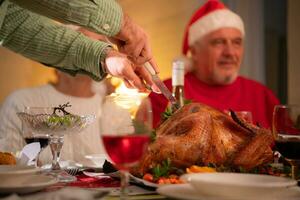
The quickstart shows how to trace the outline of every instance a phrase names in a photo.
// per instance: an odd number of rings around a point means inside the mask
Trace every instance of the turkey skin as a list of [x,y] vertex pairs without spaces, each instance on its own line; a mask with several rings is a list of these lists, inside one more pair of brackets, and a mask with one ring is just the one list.
[[131,173],[138,176],[142,175],[148,172],[154,167],[166,159],[170,159],[172,166],[183,169],[192,165],[203,165],[214,164],[217,166],[242,167],[245,169],[251,169],[268,162],[272,161],[273,157],[273,153],[271,147],[273,140],[271,131],[246,122],[246,121],[237,117],[234,112],[231,112],[231,116],[204,104],[196,103],[192,103],[182,107],[178,110],[169,118],[160,125],[156,131],[156,138],[154,142],[150,144],[146,152],[138,165],[131,169]]

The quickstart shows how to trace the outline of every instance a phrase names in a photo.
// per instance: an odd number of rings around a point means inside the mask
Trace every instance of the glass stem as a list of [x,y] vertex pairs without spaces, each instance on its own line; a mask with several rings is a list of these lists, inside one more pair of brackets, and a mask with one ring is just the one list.
[[35,167],[41,167],[41,164],[39,159],[41,151],[43,150],[41,149],[39,153],[38,153],[36,158]]
[[59,170],[61,169],[59,163],[60,157],[60,153],[63,145],[63,141],[64,141],[63,137],[51,137],[50,142],[50,147],[52,154],[53,158],[52,163],[52,170]]
[[298,176],[298,166],[294,164],[292,164],[292,170],[291,168],[292,172],[291,170],[292,174],[292,178],[295,180],[297,180]]
[[123,200],[127,200],[128,198],[128,189],[129,179],[129,175],[128,171],[124,170],[120,170],[121,182],[121,186],[120,190],[121,188],[120,199]]

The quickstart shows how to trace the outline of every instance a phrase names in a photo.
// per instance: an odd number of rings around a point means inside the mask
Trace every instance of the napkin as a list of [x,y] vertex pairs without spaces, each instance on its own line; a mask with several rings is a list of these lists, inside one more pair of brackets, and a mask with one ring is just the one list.
[[24,147],[20,153],[20,155],[18,159],[17,160],[17,165],[27,165],[31,163],[37,156],[41,149],[40,143],[36,142],[34,142],[29,144],[28,144],[24,146]]

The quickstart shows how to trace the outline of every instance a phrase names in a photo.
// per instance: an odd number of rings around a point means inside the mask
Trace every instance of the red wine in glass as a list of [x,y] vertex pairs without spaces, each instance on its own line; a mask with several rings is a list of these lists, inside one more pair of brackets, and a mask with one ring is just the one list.
[[294,137],[290,139],[280,140],[275,140],[276,148],[285,158],[290,159],[296,160],[300,160],[300,137]]
[[102,139],[106,150],[111,160],[115,163],[118,168],[123,168],[132,165],[130,164],[135,164],[141,158],[147,147],[150,141],[150,135],[146,134],[114,135],[104,135],[106,134],[102,135]]
[[274,107],[273,118],[273,133],[275,141],[275,147],[278,152],[291,164],[292,168],[292,178],[297,179],[298,172],[298,168],[300,164],[300,105],[278,105]]
[[120,176],[120,200],[128,199],[128,186],[130,174],[129,173],[130,168],[137,164],[147,149],[148,145],[150,142],[150,138],[152,127],[152,120],[151,103],[146,94],[138,93],[122,94],[112,93],[111,95],[106,97],[102,108],[103,110],[100,118],[101,126],[101,135],[103,144],[110,159],[119,170],[118,173]]

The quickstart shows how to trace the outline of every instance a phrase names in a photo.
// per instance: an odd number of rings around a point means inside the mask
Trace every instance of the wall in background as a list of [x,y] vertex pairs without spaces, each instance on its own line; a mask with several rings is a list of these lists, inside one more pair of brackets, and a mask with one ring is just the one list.
[[182,40],[185,27],[192,13],[201,5],[206,1],[204,0],[142,0],[144,1],[136,0],[119,0],[118,2],[122,5],[123,9],[128,13],[131,18],[146,30],[150,38],[155,58],[160,68],[160,77],[164,79],[171,77],[171,68],[172,60],[180,55],[181,53]]
[[245,51],[243,61],[241,67],[240,73],[245,76],[260,82],[266,84],[265,59],[264,50],[265,52],[264,41],[264,16],[263,1],[259,0],[222,0],[228,7],[239,15],[243,20],[245,28]]
[[287,1],[277,0],[263,0],[264,7],[265,33],[265,38],[264,42],[265,46],[265,65],[267,80],[266,84],[272,89],[280,100],[281,103],[287,103],[287,73],[288,69],[287,58],[287,11]]
[[0,46],[0,67],[1,71],[0,76],[0,105],[4,98],[13,91],[17,89],[34,86],[40,85],[56,79],[53,73],[53,69],[45,67],[38,63],[32,61],[22,56]]
[[288,17],[287,15],[288,21],[288,103],[293,104],[300,104],[300,50],[300,37],[299,39],[300,31],[300,17],[299,13],[300,5],[300,1],[290,0],[288,2]]

